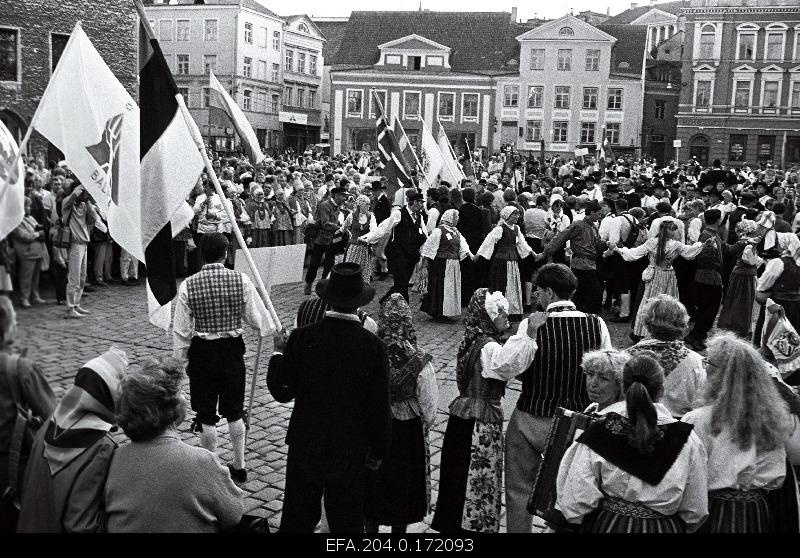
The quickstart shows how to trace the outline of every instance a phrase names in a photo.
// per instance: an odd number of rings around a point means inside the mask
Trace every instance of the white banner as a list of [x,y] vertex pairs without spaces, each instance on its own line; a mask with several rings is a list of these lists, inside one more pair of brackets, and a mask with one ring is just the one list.
[[[287,246],[273,247],[251,248],[250,251],[256,267],[267,289],[276,285],[300,282],[303,278],[303,268],[306,247],[305,243]],[[235,270],[247,275],[253,279],[251,270],[244,255],[241,250],[237,250]]]
[[11,168],[19,149],[12,135],[0,120],[0,239],[4,238],[16,228],[22,221],[24,217],[24,184],[25,168],[21,156],[17,161],[16,168]]

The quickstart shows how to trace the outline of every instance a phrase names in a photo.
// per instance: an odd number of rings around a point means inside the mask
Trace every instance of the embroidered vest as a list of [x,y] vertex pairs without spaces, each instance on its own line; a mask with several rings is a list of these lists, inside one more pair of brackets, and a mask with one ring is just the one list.
[[481,336],[473,344],[463,373],[457,380],[459,395],[450,405],[449,410],[451,414],[463,419],[470,419],[474,418],[482,422],[502,425],[503,417],[503,412],[500,401],[505,391],[506,383],[499,380],[483,378],[480,356],[483,347],[492,340],[488,336]]

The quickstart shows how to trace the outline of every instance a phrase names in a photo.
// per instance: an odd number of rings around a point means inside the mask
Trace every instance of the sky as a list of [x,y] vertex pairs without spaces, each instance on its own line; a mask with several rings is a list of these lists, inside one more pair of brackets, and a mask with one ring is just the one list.
[[[434,11],[503,11],[510,12],[512,7],[517,6],[519,19],[525,20],[535,17],[551,19],[560,17],[572,11],[576,13],[587,10],[603,13],[609,8],[611,16],[617,14],[631,7],[631,0],[496,0],[492,2],[485,0],[422,0],[422,8]],[[258,0],[275,13],[287,15],[302,13],[318,17],[348,16],[351,11],[375,11],[379,10],[408,11],[419,9],[420,0],[393,0],[389,1],[363,0],[280,0],[276,1]],[[649,4],[649,0],[639,0],[639,5]]]

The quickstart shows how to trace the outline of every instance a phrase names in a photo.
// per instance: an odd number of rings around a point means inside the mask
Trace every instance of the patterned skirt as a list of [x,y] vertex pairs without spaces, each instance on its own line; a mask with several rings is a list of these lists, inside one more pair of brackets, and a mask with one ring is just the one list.
[[503,463],[503,433],[502,424],[491,424],[472,419],[463,419],[450,414],[443,443],[442,450],[438,499],[431,528],[443,533],[454,533],[467,531],[499,533],[501,508]]
[[371,262],[372,256],[370,247],[368,245],[360,244],[349,244],[344,259],[345,262],[350,262],[359,264],[361,266],[362,278],[365,285],[369,285],[371,280]]
[[661,294],[667,294],[677,299],[679,298],[678,285],[675,272],[672,268],[664,269],[658,267],[654,267],[653,277],[649,282],[645,282],[644,290],[640,304],[638,308],[633,333],[638,336],[646,337],[648,333],[644,323],[647,304],[651,298]]
[[250,247],[253,248],[266,247],[270,246],[270,237],[271,229],[266,229],[252,228],[251,231],[252,243]]
[[709,510],[709,516],[700,528],[699,532],[716,533],[763,533],[772,531],[771,517],[766,490],[747,490],[723,489],[709,492],[708,496]]
[[273,231],[274,245],[277,246],[287,246],[293,244],[294,238],[294,232],[292,228],[288,230],[277,230]]
[[585,518],[580,527],[580,531],[586,533],[684,533],[685,529],[683,522],[676,516],[663,515],[640,504],[613,497],[607,497],[602,500],[599,507]]

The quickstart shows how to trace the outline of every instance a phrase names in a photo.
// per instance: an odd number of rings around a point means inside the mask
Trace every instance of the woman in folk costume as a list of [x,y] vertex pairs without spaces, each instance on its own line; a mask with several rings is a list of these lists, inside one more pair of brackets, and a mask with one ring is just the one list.
[[377,226],[375,216],[370,210],[370,198],[362,194],[355,199],[355,211],[351,212],[344,220],[344,230],[350,230],[350,238],[343,261],[358,263],[361,267],[363,280],[366,285],[370,285],[372,253],[370,245],[360,240],[361,236],[375,230]]
[[313,214],[313,210],[310,203],[308,202],[305,190],[301,181],[301,183],[295,185],[295,189],[293,197],[296,201],[296,207],[299,211],[295,216],[295,235],[294,244],[303,244],[305,227],[309,219]]
[[246,210],[252,221],[251,234],[252,241],[250,247],[255,248],[270,246],[270,238],[272,214],[271,208],[266,200],[265,194],[262,187],[256,185],[251,190],[251,195],[246,202],[245,206]]
[[647,332],[645,325],[645,310],[648,302],[651,298],[660,294],[667,294],[678,299],[678,287],[675,272],[672,265],[674,260],[680,256],[686,259],[694,259],[702,250],[704,243],[697,242],[691,245],[686,245],[679,240],[680,230],[677,224],[677,219],[670,217],[663,217],[660,222],[658,234],[653,238],[648,239],[645,243],[633,248],[621,247],[611,247],[610,250],[614,250],[621,254],[625,261],[635,261],[645,256],[649,256],[649,265],[641,275],[645,286],[641,302],[638,308],[633,330],[633,335],[639,338],[646,336]]
[[582,532],[676,533],[696,530],[707,516],[706,453],[701,440],[692,430],[692,426],[673,419],[668,409],[659,403],[663,389],[663,370],[652,357],[643,354],[634,356],[623,366],[624,400],[607,407],[603,419],[590,425],[573,443],[562,458],[558,473],[556,507],[570,523],[579,524]]
[[762,358],[750,344],[729,334],[723,334],[713,339],[708,348],[707,366],[706,405],[687,414],[682,420],[694,426],[707,451],[709,515],[701,530],[708,532],[735,533],[772,532],[785,518],[779,517],[770,509],[768,491],[780,488],[784,482],[796,482],[793,475],[787,475],[787,450],[796,457],[800,444],[800,424],[779,392]]
[[474,257],[466,240],[456,228],[459,217],[458,211],[450,208],[441,216],[438,227],[434,228],[420,250],[428,275],[427,291],[422,300],[421,310],[438,319],[444,319],[461,314],[461,274],[460,261],[468,257],[474,261]]
[[392,525],[392,532],[405,532],[408,524],[422,521],[429,510],[430,498],[430,461],[427,432],[435,422],[438,399],[438,388],[431,356],[418,349],[411,309],[401,294],[395,293],[382,303],[378,318],[378,337],[385,343],[389,363],[392,421],[390,451],[377,471],[369,471],[364,506],[366,532],[378,532],[378,525]]
[[492,293],[481,287],[472,295],[465,317],[465,333],[457,354],[456,374],[459,396],[449,405],[449,418],[442,449],[439,491],[436,510],[431,527],[439,532],[450,533],[465,531],[499,532],[500,522],[504,447],[502,398],[505,390],[505,381],[499,379],[498,371],[517,370],[521,373],[532,363],[537,349],[535,340],[536,330],[514,335],[503,345],[499,344],[503,334],[510,326],[508,319],[508,302],[499,291]]
[[109,434],[116,426],[115,410],[120,391],[119,387],[128,367],[126,353],[112,346],[107,352],[85,364],[75,376],[74,384],[66,393],[49,420],[37,433],[30,455],[23,488],[18,532],[101,532],[106,530],[106,517],[103,493],[107,475],[117,445]]
[[756,252],[756,248],[752,241],[757,228],[757,222],[743,218],[736,226],[735,230],[738,240],[731,248],[730,256],[736,258],[736,263],[731,273],[729,282],[718,320],[718,328],[730,330],[743,337],[749,339],[752,330],[753,312],[755,297],[757,268],[761,261]]
[[[782,306],[786,317],[796,331],[800,331],[800,240],[795,233],[772,233],[777,251],[781,256],[770,259],[757,282],[755,300],[760,306],[752,343],[757,347],[761,346],[765,315],[765,306],[768,298],[776,304]],[[767,243],[767,250],[773,248]],[[766,237],[772,236],[768,232]]]
[[275,202],[272,214],[272,226],[274,246],[286,246],[292,244],[294,236],[294,214],[296,210],[291,209],[285,199],[285,192],[283,188],[279,186],[275,191]]
[[501,211],[499,224],[489,233],[476,254],[489,261],[489,291],[498,291],[504,294],[509,303],[509,314],[512,319],[521,317],[523,311],[522,288],[519,265],[519,260],[529,256],[533,253],[516,223],[520,217],[519,211],[511,206],[506,206]]

